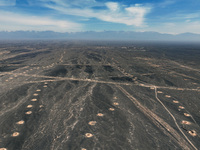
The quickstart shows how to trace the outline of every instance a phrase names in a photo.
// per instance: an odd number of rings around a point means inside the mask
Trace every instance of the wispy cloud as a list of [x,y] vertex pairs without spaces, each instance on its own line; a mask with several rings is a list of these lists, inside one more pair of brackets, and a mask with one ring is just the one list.
[[164,8],[177,2],[175,1],[177,0],[164,0],[163,2],[159,3],[158,2],[158,6]]
[[115,2],[109,2],[105,3],[105,4],[110,11],[113,12],[119,11],[119,4]]
[[200,12],[195,12],[197,13],[190,13],[185,15],[186,20],[187,19],[191,19],[198,18],[200,17]]
[[14,6],[16,4],[16,0],[1,0],[0,2],[0,6]]
[[[187,20],[183,23],[184,22],[176,22],[162,23],[158,24],[160,25],[149,27],[144,29],[143,31],[154,31],[158,32],[163,33],[178,34],[188,32],[199,34],[200,34],[200,21],[193,21]],[[141,29],[140,31],[142,31]]]
[[33,30],[40,31],[49,30],[61,32],[71,32],[91,30],[97,31],[108,30],[118,30],[157,31],[163,33],[172,33],[174,34],[186,32],[200,33],[199,8],[199,3],[194,0],[188,1],[187,3],[183,3],[179,0],[163,0],[146,3],[141,1],[139,4],[134,1],[121,1],[105,0],[99,1],[101,0],[0,0],[0,7],[2,8],[0,11],[0,31],[7,30],[7,31],[26,30]]
[[0,12],[0,18],[1,26],[1,30],[11,31],[24,30],[35,30],[39,31],[50,30],[59,32],[76,31],[80,31],[81,27],[81,25],[76,23],[64,20],[59,20],[46,17],[42,17],[19,14],[9,12],[1,11]]
[[[45,6],[60,12],[60,13],[65,14],[77,16],[80,16],[86,18],[95,18],[103,21],[115,23],[119,23],[129,25],[138,26],[143,26],[145,23],[145,15],[150,11],[150,7],[148,7],[140,5],[126,6],[118,4],[120,3],[114,2],[100,3],[93,0],[86,0],[85,4],[81,6],[79,5],[75,5],[78,0],[74,2],[65,1],[61,0],[52,0],[53,4],[46,3]],[[86,5],[85,6],[86,3],[90,3],[92,1],[92,4],[89,5],[92,7],[85,7]],[[102,9],[96,9],[93,7],[102,6]],[[79,0],[79,4],[81,4],[80,0]]]

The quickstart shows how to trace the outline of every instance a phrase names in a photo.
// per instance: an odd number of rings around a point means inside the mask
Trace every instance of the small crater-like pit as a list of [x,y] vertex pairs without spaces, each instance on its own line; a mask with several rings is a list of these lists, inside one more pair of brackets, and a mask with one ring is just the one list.
[[191,125],[191,122],[183,120],[181,123],[182,124]]
[[32,108],[34,106],[32,105],[27,105],[27,108]]
[[24,124],[24,121],[22,119],[20,122],[19,120],[16,124],[20,125]]
[[190,117],[190,114],[186,113],[184,113],[184,116],[189,117]]
[[85,137],[89,138],[93,137],[93,134],[89,133],[87,133],[86,132]]
[[112,104],[118,106],[120,104],[117,102],[115,102]]
[[33,102],[37,101],[37,99],[33,99],[30,101],[34,101]]
[[189,134],[194,137],[198,135],[197,134],[195,130],[190,130],[192,131],[188,131]]
[[110,111],[114,111],[116,109],[112,108],[109,108]]
[[14,132],[12,135],[12,137],[16,137],[19,136],[19,132]]
[[97,116],[103,117],[104,115],[105,114],[99,113],[98,112]]
[[24,113],[28,115],[32,114],[32,111],[27,111],[29,112]]
[[186,109],[182,106],[179,106],[180,109]]
[[98,122],[94,121],[90,121],[88,124],[92,126],[93,126]]
[[172,97],[169,95],[165,95],[165,97],[170,98]]

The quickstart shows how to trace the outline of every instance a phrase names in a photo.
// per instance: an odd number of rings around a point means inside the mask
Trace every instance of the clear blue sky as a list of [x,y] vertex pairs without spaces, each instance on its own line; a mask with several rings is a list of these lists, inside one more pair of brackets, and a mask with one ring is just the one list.
[[28,31],[32,30],[39,31],[44,31],[48,30],[60,32],[94,31],[144,31],[152,31],[164,33],[170,33],[174,34],[187,32],[200,33],[200,0],[122,0],[53,0],[0,0],[0,31],[14,31],[21,30]]

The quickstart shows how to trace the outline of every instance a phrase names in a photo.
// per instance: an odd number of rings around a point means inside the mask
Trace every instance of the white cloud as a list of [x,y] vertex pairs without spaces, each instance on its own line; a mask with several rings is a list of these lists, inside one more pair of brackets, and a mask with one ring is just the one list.
[[0,20],[1,24],[0,25],[0,29],[1,31],[5,30],[8,31],[27,30],[34,30],[41,31],[50,30],[59,32],[76,31],[80,31],[81,29],[81,25],[79,24],[64,20],[58,20],[45,17],[31,16],[24,15],[20,14],[12,13],[10,12],[0,11]]
[[148,10],[146,9],[141,8],[143,7],[130,7],[126,8],[126,11],[130,13],[130,16],[134,16],[134,20],[132,21],[135,21],[131,23],[133,23],[137,26],[138,26],[142,25],[144,21],[144,17]]
[[[183,21],[189,19],[193,19],[191,20],[195,19],[199,19],[200,15],[200,11],[196,11],[195,13],[182,13],[178,12],[171,14],[167,16],[168,20],[175,21]],[[161,17],[160,19],[162,19]]]
[[0,6],[14,6],[16,4],[16,0],[0,0]]
[[[57,5],[46,4],[45,6],[49,8],[53,9],[60,12],[60,13],[65,14],[79,16],[87,18],[96,18],[100,20],[109,22],[118,23],[135,26],[142,26],[145,24],[144,19],[145,21],[145,16],[150,10],[150,8],[137,4],[134,6],[128,7],[123,5],[123,6],[116,2],[108,2],[104,4],[101,4],[97,3],[98,6],[101,5],[105,6],[107,8],[103,9],[98,9],[98,10],[88,7],[74,7],[70,2],[66,4],[65,3],[63,4],[64,1],[60,0],[53,0],[56,4]],[[96,1],[93,1],[93,6],[95,2]],[[87,0],[90,1],[92,0]],[[77,1],[79,0],[75,0]]]
[[115,2],[110,2],[106,3],[106,5],[112,12],[115,11],[119,10],[119,4]]
[[200,12],[199,12],[196,13],[184,14],[184,18],[188,19],[199,18],[200,17],[200,13],[199,15]]

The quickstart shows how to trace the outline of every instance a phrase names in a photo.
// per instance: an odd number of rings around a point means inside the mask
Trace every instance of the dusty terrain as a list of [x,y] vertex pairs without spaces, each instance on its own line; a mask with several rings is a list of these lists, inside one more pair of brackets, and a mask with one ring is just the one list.
[[81,42],[76,41],[70,42],[48,41],[10,42],[0,44],[0,150],[133,150],[178,149],[195,150],[200,149],[200,62],[200,46],[171,44],[156,45],[154,44],[115,43]]

